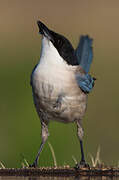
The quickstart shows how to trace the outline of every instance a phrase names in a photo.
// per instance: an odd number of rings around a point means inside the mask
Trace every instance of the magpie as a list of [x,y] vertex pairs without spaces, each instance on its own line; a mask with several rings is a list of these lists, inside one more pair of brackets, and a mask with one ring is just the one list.
[[39,150],[34,162],[29,166],[37,168],[40,154],[49,135],[48,128],[49,122],[52,120],[65,123],[71,123],[75,122],[77,126],[77,134],[79,139],[81,152],[81,160],[76,166],[77,168],[84,167],[89,167],[85,160],[83,146],[83,139],[84,131],[82,127],[82,120],[86,111],[87,105],[87,101],[88,93],[90,93],[94,86],[95,78],[89,74],[90,67],[92,63],[93,55],[92,45],[93,39],[86,35],[81,35],[80,40],[76,49],[74,49],[69,40],[63,36],[51,30],[45,25],[41,21],[37,21],[38,28],[40,33],[42,37],[42,43],[41,48],[40,59],[38,63],[33,70],[31,74],[31,82],[34,104],[39,117],[41,122],[41,133],[42,139]]

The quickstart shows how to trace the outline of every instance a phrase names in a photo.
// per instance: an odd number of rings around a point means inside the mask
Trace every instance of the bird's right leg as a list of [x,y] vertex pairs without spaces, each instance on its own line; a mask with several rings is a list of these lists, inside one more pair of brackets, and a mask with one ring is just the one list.
[[81,156],[81,160],[76,166],[76,168],[84,167],[88,167],[90,166],[86,163],[85,159],[83,145],[83,138],[84,132],[82,127],[81,120],[78,120],[77,123],[77,134],[80,142]]
[[41,121],[41,127],[42,139],[39,150],[37,154],[36,158],[32,165],[29,166],[31,167],[38,167],[38,162],[40,154],[41,153],[45,143],[49,135],[48,128],[48,122]]

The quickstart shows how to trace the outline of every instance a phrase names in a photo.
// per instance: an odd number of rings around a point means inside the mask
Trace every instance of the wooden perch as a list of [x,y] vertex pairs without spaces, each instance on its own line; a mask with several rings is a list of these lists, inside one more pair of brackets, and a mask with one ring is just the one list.
[[73,168],[67,167],[56,167],[58,168],[52,167],[46,167],[42,168],[1,168],[0,171],[0,176],[80,176],[78,175],[85,176],[111,176],[111,177],[115,176],[119,176],[119,168],[87,168],[81,168],[77,170]]

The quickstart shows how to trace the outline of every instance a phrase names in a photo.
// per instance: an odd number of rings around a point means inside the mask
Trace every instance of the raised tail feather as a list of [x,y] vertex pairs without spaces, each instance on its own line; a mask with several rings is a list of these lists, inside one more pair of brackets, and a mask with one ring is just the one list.
[[93,40],[87,35],[86,36],[82,36],[80,37],[80,41],[76,50],[75,51],[78,61],[79,64],[83,69],[87,74],[89,72],[93,57],[92,44]]

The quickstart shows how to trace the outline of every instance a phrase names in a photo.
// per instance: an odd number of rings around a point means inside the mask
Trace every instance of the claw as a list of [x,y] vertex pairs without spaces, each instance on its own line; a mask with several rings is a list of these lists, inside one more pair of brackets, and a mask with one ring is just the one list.
[[35,161],[34,163],[29,165],[29,167],[36,168],[38,167],[37,163]]
[[77,170],[81,168],[90,168],[89,164],[84,161],[80,161],[80,163],[76,164],[75,169]]

